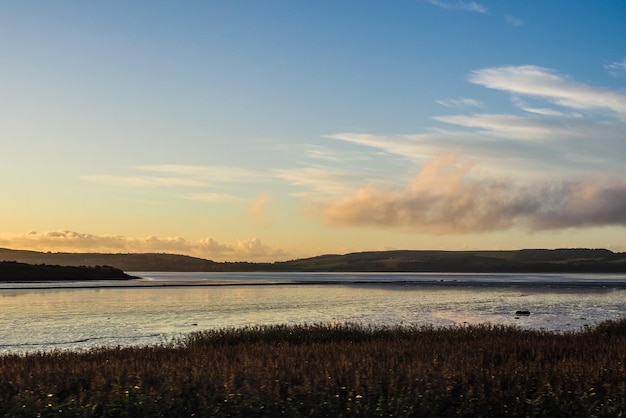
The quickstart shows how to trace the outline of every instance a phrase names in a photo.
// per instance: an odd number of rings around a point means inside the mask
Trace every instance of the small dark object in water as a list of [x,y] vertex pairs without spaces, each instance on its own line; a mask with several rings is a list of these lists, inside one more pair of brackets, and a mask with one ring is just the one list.
[[526,316],[530,315],[530,311],[524,310],[525,311],[519,310],[517,311],[516,311],[515,315],[516,315],[520,316],[518,315]]

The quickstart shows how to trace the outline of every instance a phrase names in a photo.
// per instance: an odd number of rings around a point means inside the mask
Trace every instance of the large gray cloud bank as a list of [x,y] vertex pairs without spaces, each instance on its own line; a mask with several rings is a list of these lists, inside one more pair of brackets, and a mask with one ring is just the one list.
[[462,234],[492,231],[516,227],[531,230],[543,230],[615,225],[626,226],[626,181],[613,178],[574,179],[522,185],[505,179],[492,179],[473,176],[473,165],[459,161],[455,153],[438,157],[425,166],[403,189],[371,185],[362,188],[353,194],[327,202],[315,208],[317,214],[326,222],[333,225],[394,227],[411,231],[440,234]]

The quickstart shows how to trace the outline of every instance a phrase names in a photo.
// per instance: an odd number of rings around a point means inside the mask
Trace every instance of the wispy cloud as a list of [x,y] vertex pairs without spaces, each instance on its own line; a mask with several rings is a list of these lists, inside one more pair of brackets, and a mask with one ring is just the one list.
[[544,98],[560,106],[582,110],[603,109],[608,109],[626,118],[626,92],[596,87],[576,82],[549,69],[535,66],[506,66],[504,67],[488,68],[472,72],[469,78],[471,82],[490,88],[504,91],[518,95],[525,95]]
[[258,171],[235,167],[212,166],[180,165],[170,164],[168,165],[142,165],[134,167],[134,169],[143,172],[157,173],[159,175],[148,175],[142,174],[122,176],[116,175],[88,175],[81,177],[85,180],[101,184],[106,184],[118,186],[141,187],[180,186],[200,187],[212,185],[219,183],[226,183],[250,181],[252,179],[258,179],[259,174]]
[[436,103],[449,108],[460,107],[483,107],[483,103],[475,99],[467,98],[459,97],[461,98],[453,99],[437,100]]
[[258,225],[267,226],[271,225],[271,217],[267,207],[272,200],[272,196],[266,193],[262,193],[253,200],[248,209],[248,213],[251,220]]
[[[291,195],[305,199],[322,220],[337,225],[375,225],[442,234],[478,232],[510,228],[542,229],[625,224],[620,212],[626,203],[626,167],[622,161],[626,151],[626,92],[582,83],[549,69],[530,65],[486,68],[474,71],[468,77],[471,83],[508,94],[513,105],[508,112],[490,113],[487,104],[465,97],[437,101],[443,106],[456,109],[457,114],[432,116],[433,126],[405,135],[341,132],[326,136],[324,145],[308,144],[285,146],[284,151],[298,157],[285,160],[283,168],[262,171],[230,167],[171,165],[142,165],[135,168],[141,173],[135,177],[91,176],[90,180],[139,186],[176,186],[205,188],[180,194],[189,199],[212,202],[247,201],[250,219],[261,224],[269,222],[267,208],[271,200],[266,194],[244,200],[233,195],[230,189],[218,189],[216,185],[285,181],[291,186]],[[469,165],[448,153],[454,149],[474,164]],[[340,147],[326,146],[328,139],[345,143]],[[376,169],[368,167],[368,158],[377,158]],[[549,184],[545,180],[547,171],[556,180]],[[359,146],[346,151],[346,143]],[[381,164],[387,164],[388,171],[380,169]],[[601,176],[612,171],[613,177]]]
[[[325,137],[354,144],[380,149],[387,153],[393,154],[416,160],[422,160],[433,156],[433,140],[437,139],[439,133],[404,135],[382,135],[344,132],[331,135]],[[458,134],[463,137],[463,132]]]
[[[626,93],[578,82],[551,70],[534,66],[509,67],[480,69],[470,75],[470,82],[509,94],[516,108],[510,113],[466,113],[432,117],[434,121],[447,125],[446,129],[429,128],[426,132],[407,135],[380,135],[344,132],[328,136],[333,139],[375,149],[404,158],[407,165],[421,167],[418,173],[402,185],[373,182],[366,178],[349,193],[322,201],[311,207],[321,220],[330,224],[346,226],[375,226],[438,234],[476,233],[511,228],[530,230],[580,228],[603,226],[626,226],[626,167],[623,162],[626,149],[623,133],[626,129]],[[451,150],[461,153],[471,164],[461,161]]]
[[547,116],[567,116],[580,117],[581,115],[577,113],[572,113],[568,114],[564,112],[550,108],[539,108],[530,106],[526,104],[523,100],[516,96],[512,96],[511,100],[514,105],[524,111],[530,113]]
[[338,150],[334,148],[320,145],[318,144],[301,144],[293,143],[291,144],[276,144],[272,146],[272,148],[290,155],[299,155],[302,160],[307,159],[330,163],[345,162],[349,161],[354,162],[372,160],[372,155],[368,153],[353,150],[349,151],[343,150]]
[[238,167],[220,166],[181,165],[173,164],[164,164],[160,165],[140,165],[135,168],[142,171],[158,172],[157,173],[181,176],[208,181],[223,182],[245,181],[258,175],[258,171]]
[[301,187],[308,190],[295,193],[296,195],[304,197],[326,197],[336,195],[340,195],[350,190],[353,185],[361,179],[360,174],[351,171],[328,166],[311,166],[289,169],[276,169],[274,173],[276,177],[286,181],[294,186]]
[[474,176],[475,167],[472,163],[461,161],[455,153],[447,153],[426,164],[412,181],[403,188],[366,186],[345,197],[336,199],[316,207],[317,214],[326,222],[335,225],[392,227],[409,231],[439,234],[457,234],[478,233],[517,227],[532,230],[575,228],[615,225],[626,226],[626,181],[619,179],[573,179],[548,183],[521,184],[510,181]]
[[159,237],[151,236],[143,238],[130,237],[118,235],[96,235],[66,230],[59,231],[33,232],[21,235],[6,236],[0,236],[0,246],[12,248],[46,251],[52,250],[57,251],[82,252],[86,251],[119,253],[132,252],[161,252],[192,255],[215,260],[244,261],[253,260],[272,260],[286,256],[286,252],[281,249],[266,245],[259,238],[254,238],[225,243],[216,241],[212,238],[206,238],[196,241],[190,241],[182,237]]
[[90,182],[107,185],[133,187],[162,187],[183,186],[198,187],[205,186],[208,184],[202,180],[186,178],[164,177],[138,175],[136,176],[98,175],[88,175],[81,178]]
[[[240,201],[244,199],[230,192],[226,193],[219,190],[237,183],[256,183],[262,178],[261,171],[235,167],[209,166],[164,164],[162,165],[141,165],[133,168],[141,173],[134,175],[91,175],[83,176],[82,179],[93,183],[109,186],[136,188],[160,188],[164,187],[190,189],[204,189],[200,192],[191,192],[187,191],[179,194],[185,199],[204,202],[219,203]],[[154,173],[150,175],[143,174],[146,172]]]
[[478,3],[473,1],[469,2],[462,1],[450,2],[439,0],[426,0],[431,4],[444,9],[461,10],[461,11],[476,12],[484,14],[488,13],[488,8]]
[[[422,133],[403,135],[380,135],[344,132],[326,136],[332,139],[377,149],[402,157],[416,164],[421,164],[439,154],[451,149],[461,150],[468,158],[475,159],[491,169],[496,169],[522,176],[537,173],[541,168],[566,171],[611,169],[626,175],[622,157],[626,152],[626,144],[623,140],[623,133],[626,129],[626,92],[584,84],[558,74],[554,71],[534,66],[484,68],[471,73],[469,79],[474,83],[509,94],[514,105],[525,113],[467,113],[432,117],[433,120],[447,125],[446,129],[430,129]],[[532,100],[533,106],[528,105],[521,97]]]
[[322,161],[335,162],[358,161],[371,160],[371,155],[359,152],[354,152],[338,151],[331,148],[319,146],[320,145],[307,144],[305,147],[305,153],[309,158]]
[[509,24],[516,27],[519,27],[523,25],[523,21],[522,20],[511,15],[507,15],[509,14],[505,15],[505,21]]
[[357,145],[378,149],[403,159],[410,165],[419,165],[448,150],[461,150],[466,157],[479,161],[488,169],[519,176],[535,176],[545,169],[562,173],[583,170],[613,169],[626,174],[622,156],[626,154],[626,143],[622,140],[626,125],[620,120],[592,120],[588,118],[545,116],[522,116],[506,114],[462,114],[437,117],[433,119],[450,125],[451,129],[439,129],[424,133],[404,135],[382,135],[351,133],[339,133],[327,137]]
[[626,76],[626,59],[624,59],[624,60],[606,65],[605,64],[605,69],[609,70],[609,73],[615,76],[621,77]]
[[187,193],[185,196],[187,199],[192,200],[204,202],[228,202],[241,201],[242,198],[230,194],[222,193],[208,192],[203,193]]
[[555,120],[527,117],[505,114],[474,114],[472,115],[456,115],[435,117],[434,119],[443,122],[460,126],[480,129],[479,134],[486,135],[507,140],[548,140],[565,136],[580,136],[584,132],[576,131],[571,129],[571,124],[565,124]]

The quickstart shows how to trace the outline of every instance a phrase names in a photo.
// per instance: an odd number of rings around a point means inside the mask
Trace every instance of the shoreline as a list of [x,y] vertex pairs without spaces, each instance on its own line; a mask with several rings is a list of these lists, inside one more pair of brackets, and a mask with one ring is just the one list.
[[[575,281],[510,281],[478,280],[474,281],[462,280],[355,280],[324,280],[270,281],[256,282],[251,279],[240,282],[205,282],[200,283],[187,281],[161,283],[146,280],[141,283],[135,282],[143,279],[98,279],[93,282],[111,282],[97,284],[90,281],[73,280],[53,281],[12,281],[0,280],[0,291],[13,290],[47,290],[114,289],[170,288],[187,287],[253,287],[276,286],[390,286],[399,287],[484,288],[511,288],[534,289],[543,291],[573,289],[584,289],[611,290],[626,289],[626,281],[616,281],[596,280],[592,279]],[[78,282],[84,283],[80,285],[71,285]],[[8,284],[17,286],[1,287]]]

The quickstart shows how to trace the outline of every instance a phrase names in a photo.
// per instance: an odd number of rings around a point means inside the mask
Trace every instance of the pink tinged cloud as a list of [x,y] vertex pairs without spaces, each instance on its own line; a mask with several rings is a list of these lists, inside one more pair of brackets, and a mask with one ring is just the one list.
[[248,213],[250,220],[256,224],[264,226],[269,226],[271,223],[271,219],[270,214],[266,206],[271,202],[272,198],[269,194],[264,193],[255,198],[249,206]]
[[587,180],[573,180],[553,184],[519,185],[509,181],[472,177],[473,165],[466,162],[460,162],[455,153],[439,156],[425,166],[407,186],[401,189],[366,186],[352,195],[327,202],[313,209],[322,220],[332,225],[391,227],[415,232],[438,234],[460,234],[479,233],[516,227],[532,230],[575,228],[612,225],[626,225],[626,182],[621,180],[606,180],[602,182]]
[[162,237],[150,236],[143,238],[131,237],[116,235],[95,235],[66,230],[59,231],[33,232],[23,235],[0,237],[0,246],[11,248],[45,251],[88,252],[101,252],[122,253],[126,252],[141,253],[161,252],[192,255],[217,260],[247,261],[276,259],[286,255],[284,250],[267,245],[257,238],[226,243],[217,241],[212,238],[207,238],[196,241],[191,241],[181,237]]

